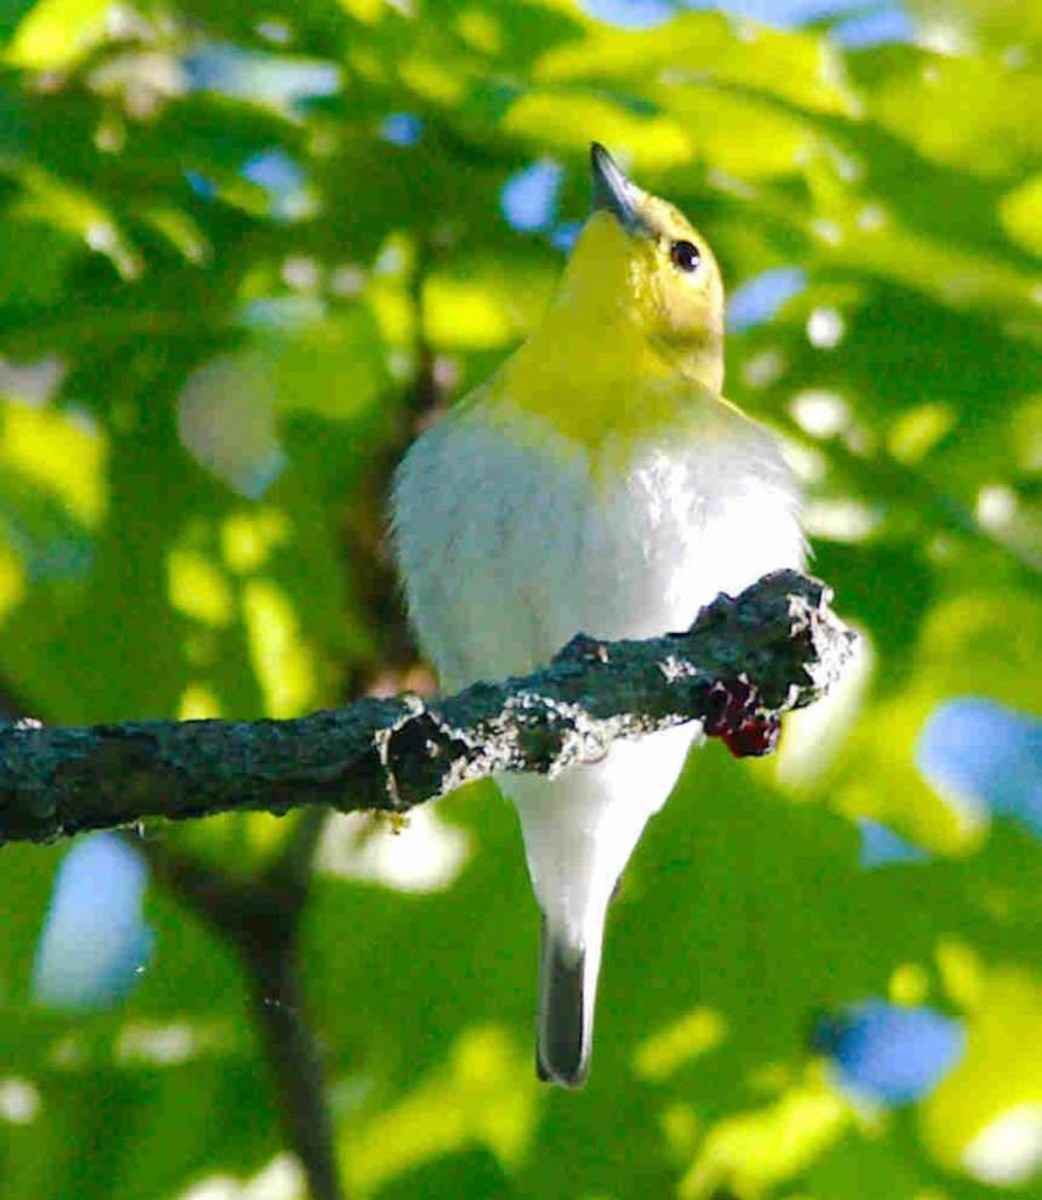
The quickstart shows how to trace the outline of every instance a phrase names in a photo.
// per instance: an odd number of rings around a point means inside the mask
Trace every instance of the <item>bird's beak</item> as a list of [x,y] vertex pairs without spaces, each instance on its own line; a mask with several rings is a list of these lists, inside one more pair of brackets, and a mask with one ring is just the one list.
[[634,202],[639,190],[627,179],[603,145],[594,141],[591,145],[591,167],[593,187],[593,209],[606,211],[612,214],[628,232],[635,233],[642,229],[643,225]]

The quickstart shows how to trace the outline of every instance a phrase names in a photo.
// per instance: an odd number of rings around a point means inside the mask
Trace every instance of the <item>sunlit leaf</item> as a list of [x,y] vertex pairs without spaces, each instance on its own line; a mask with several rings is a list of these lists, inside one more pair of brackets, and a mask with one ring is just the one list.
[[107,35],[106,17],[112,7],[111,0],[39,0],[23,18],[14,36],[6,47],[6,56],[14,65],[39,69],[67,68]]

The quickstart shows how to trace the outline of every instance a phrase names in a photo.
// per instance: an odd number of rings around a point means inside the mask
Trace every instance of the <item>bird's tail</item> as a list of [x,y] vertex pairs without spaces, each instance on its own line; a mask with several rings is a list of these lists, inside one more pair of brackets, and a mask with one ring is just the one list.
[[541,1080],[569,1087],[580,1087],[585,1081],[588,1073],[592,1040],[594,1011],[601,953],[601,937],[588,939],[586,944],[574,944],[551,928],[545,917],[542,924],[536,1066]]

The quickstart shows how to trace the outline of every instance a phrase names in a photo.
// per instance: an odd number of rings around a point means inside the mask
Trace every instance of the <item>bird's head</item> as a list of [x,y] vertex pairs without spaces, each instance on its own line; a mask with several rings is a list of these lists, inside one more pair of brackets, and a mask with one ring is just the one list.
[[582,309],[601,325],[607,339],[617,321],[636,330],[662,360],[718,393],[722,385],[724,305],[723,287],[718,265],[705,239],[673,205],[642,190],[624,175],[606,149],[596,142],[591,149],[594,209],[576,244],[562,286],[561,301],[570,307]]

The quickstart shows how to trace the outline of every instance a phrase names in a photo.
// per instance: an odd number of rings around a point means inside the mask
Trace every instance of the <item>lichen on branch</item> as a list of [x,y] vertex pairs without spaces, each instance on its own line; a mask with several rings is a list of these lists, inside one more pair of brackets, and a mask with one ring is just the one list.
[[28,720],[0,727],[0,841],[44,841],[90,829],[112,828],[156,816],[177,820],[233,810],[260,810],[280,814],[301,805],[329,804],[343,811],[379,809],[401,812],[469,782],[503,772],[553,773],[603,758],[612,742],[695,720],[739,755],[765,753],[773,748],[782,714],[816,701],[837,680],[852,655],[855,636],[830,610],[831,591],[821,582],[788,570],[769,574],[735,598],[722,595],[701,611],[688,631],[640,641],[607,642],[579,634],[545,667],[523,677],[474,684],[453,696],[429,702],[415,696],[359,702],[344,709],[284,721],[146,721],[73,728],[46,728]]

